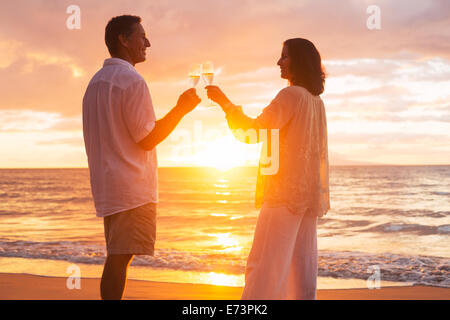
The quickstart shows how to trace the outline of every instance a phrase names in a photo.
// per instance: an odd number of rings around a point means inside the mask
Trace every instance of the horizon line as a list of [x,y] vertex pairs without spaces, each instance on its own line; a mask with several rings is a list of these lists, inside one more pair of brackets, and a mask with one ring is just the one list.
[[[331,167],[380,167],[395,166],[401,167],[424,166],[450,166],[450,164],[335,164],[333,165],[328,165]],[[223,171],[227,171],[232,170],[238,168],[258,168],[258,166],[238,166],[227,169],[222,169],[212,166],[159,166],[156,168],[204,168],[215,169]],[[0,170],[15,169],[88,169],[88,166],[78,167],[0,167]]]

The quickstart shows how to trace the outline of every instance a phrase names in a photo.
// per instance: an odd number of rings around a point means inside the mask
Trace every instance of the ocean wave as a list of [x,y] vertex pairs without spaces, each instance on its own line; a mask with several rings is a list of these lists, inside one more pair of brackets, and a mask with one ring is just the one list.
[[395,223],[386,223],[362,230],[368,232],[380,232],[384,233],[401,232],[405,232],[412,233],[420,235],[430,235],[439,234],[450,235],[450,225],[432,226],[423,225],[419,224]]
[[0,193],[0,198],[8,198],[8,199],[12,198],[16,198],[21,197],[21,193],[15,192],[11,193]]
[[431,192],[428,194],[434,195],[445,196],[449,196],[450,194],[449,192],[441,192],[435,191],[437,192]]
[[[381,254],[376,254],[348,251],[320,251],[318,263],[319,276],[352,279],[369,279],[376,267],[379,271],[380,280],[402,282],[450,288],[450,258],[423,256],[411,256],[387,253]],[[231,274],[242,274],[245,270],[246,256],[226,253],[212,253],[189,252],[163,248],[156,250],[155,256],[136,256],[132,265],[136,266],[187,271],[210,272],[219,272]],[[76,263],[103,265],[106,255],[104,245],[66,241],[41,242],[23,241],[0,241],[0,257],[15,257],[35,259],[61,260]]]
[[425,256],[409,256],[389,253],[379,254],[372,254],[357,252],[321,252],[319,259],[319,275],[340,278],[353,278],[367,280],[374,272],[374,270],[379,270],[380,280],[386,281],[403,282],[408,282],[417,285],[426,285],[450,288],[450,259],[448,258]]
[[373,222],[366,220],[346,220],[336,219],[326,218],[322,218],[318,220],[318,224],[321,225],[326,225],[327,228],[333,228],[340,229],[358,227],[364,227],[369,225],[373,223]]
[[431,226],[419,224],[398,223],[390,222],[370,226],[375,222],[367,220],[349,220],[326,218],[322,218],[317,221],[320,226],[325,226],[329,230],[349,231],[348,228],[362,228],[363,229],[355,229],[359,232],[393,233],[398,232],[406,232],[418,235],[450,235],[450,225],[446,224],[445,225]]
[[59,198],[38,198],[30,199],[30,202],[45,203],[69,203],[67,202],[76,203],[86,203],[93,202],[93,198],[91,197],[63,197]]
[[450,216],[450,211],[437,211],[422,209],[414,209],[406,210],[402,209],[384,208],[362,207],[349,207],[344,209],[340,209],[338,213],[346,215],[369,216],[377,216],[384,215],[391,216],[414,217],[423,217],[440,218]]

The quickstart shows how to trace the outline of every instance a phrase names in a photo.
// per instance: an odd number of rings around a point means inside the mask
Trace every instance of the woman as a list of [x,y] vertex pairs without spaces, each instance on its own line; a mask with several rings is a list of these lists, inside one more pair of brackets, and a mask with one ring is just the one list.
[[[256,195],[256,206],[261,209],[256,226],[253,244],[247,262],[245,274],[245,287],[241,299],[316,299],[317,259],[317,240],[316,227],[317,217],[324,216],[329,209],[329,189],[326,115],[323,102],[319,96],[324,90],[325,75],[322,67],[320,54],[312,43],[305,39],[297,38],[284,41],[281,57],[277,63],[281,70],[281,77],[288,80],[289,86],[281,90],[278,94],[256,119],[250,118],[243,114],[241,107],[235,106],[217,86],[207,86],[208,97],[220,105],[226,114],[227,123],[237,138],[248,143],[255,143],[261,141],[261,130],[278,130],[279,136],[278,147],[278,170],[274,173],[264,173],[263,150],[258,171]],[[256,135],[256,139],[248,139],[252,130]],[[278,142],[269,140],[264,143],[272,144]],[[271,138],[270,132],[262,135]],[[241,132],[246,132],[244,138]]]

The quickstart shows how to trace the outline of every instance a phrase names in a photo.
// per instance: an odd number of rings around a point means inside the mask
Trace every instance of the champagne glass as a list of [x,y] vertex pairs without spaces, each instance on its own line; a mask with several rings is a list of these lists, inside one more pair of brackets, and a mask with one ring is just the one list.
[[190,86],[191,88],[195,88],[200,78],[201,72],[201,64],[197,63],[193,63],[195,64],[191,64],[189,71],[189,80]]
[[[207,61],[203,63],[202,68],[202,78],[206,85],[210,85],[213,83],[214,73],[214,66],[212,62],[211,61]],[[212,100],[208,98],[209,104],[208,102],[208,106],[215,106]]]

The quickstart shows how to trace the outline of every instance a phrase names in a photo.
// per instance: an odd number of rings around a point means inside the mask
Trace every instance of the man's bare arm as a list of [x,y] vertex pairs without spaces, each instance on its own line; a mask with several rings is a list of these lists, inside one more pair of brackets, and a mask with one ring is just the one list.
[[197,95],[195,89],[189,89],[182,94],[179,98],[176,106],[169,111],[162,119],[156,121],[155,125],[152,131],[144,138],[137,144],[142,148],[146,150],[151,150],[164,140],[165,140],[170,133],[174,130],[180,121],[184,116],[190,112],[199,104],[201,100]]

